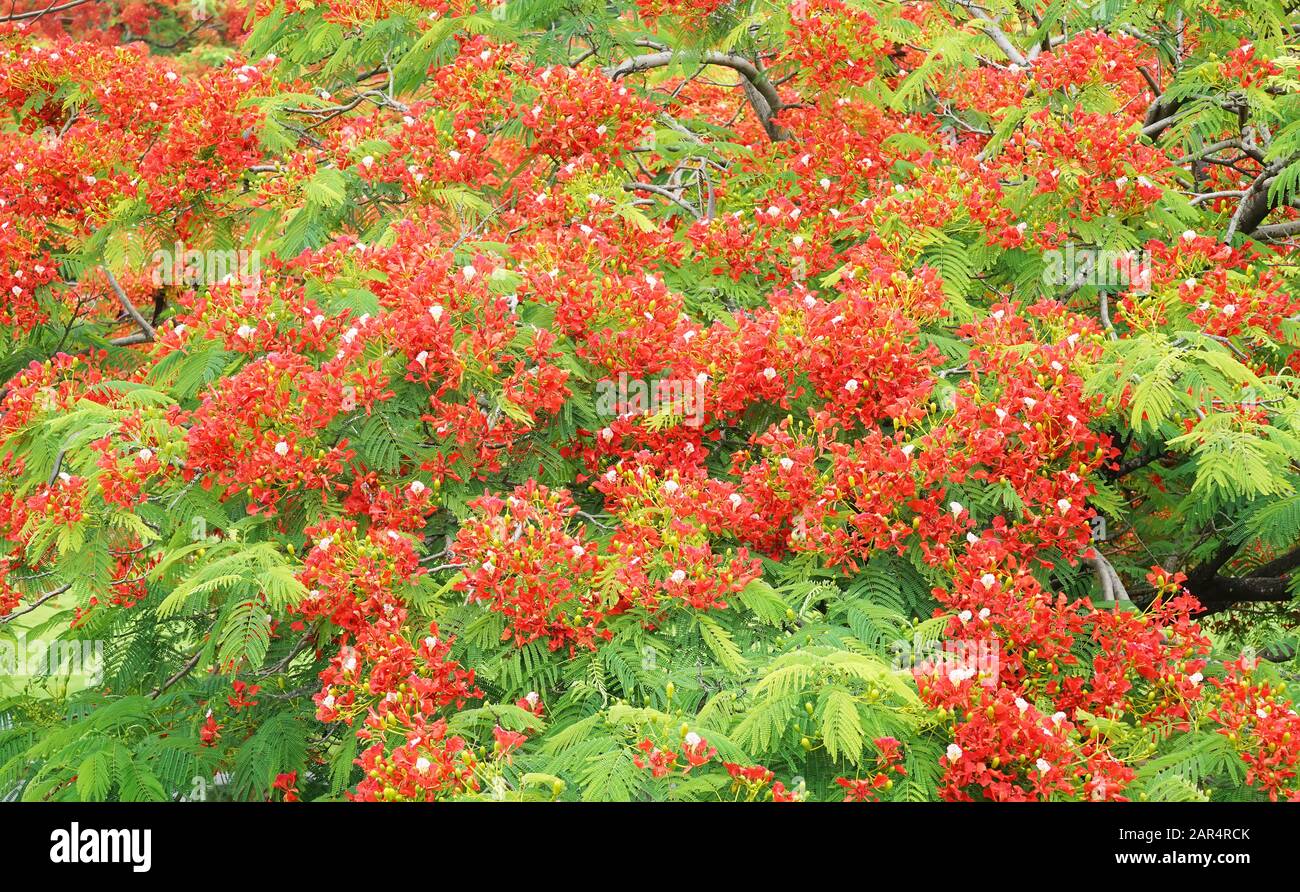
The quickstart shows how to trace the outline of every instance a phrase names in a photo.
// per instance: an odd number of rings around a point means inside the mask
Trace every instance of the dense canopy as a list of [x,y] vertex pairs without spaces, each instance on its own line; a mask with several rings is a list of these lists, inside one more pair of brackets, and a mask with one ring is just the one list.
[[1300,275],[1300,17],[1282,0],[933,0],[510,0],[496,5],[455,0],[16,0],[0,23],[0,797],[32,799],[1092,800],[1296,798],[1300,721],[1294,709],[1300,554]]

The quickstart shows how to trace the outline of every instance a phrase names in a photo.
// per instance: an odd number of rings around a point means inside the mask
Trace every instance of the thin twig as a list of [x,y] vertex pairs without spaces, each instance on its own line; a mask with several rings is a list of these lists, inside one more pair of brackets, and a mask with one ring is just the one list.
[[36,601],[28,605],[25,609],[13,612],[3,617],[0,617],[0,623],[7,623],[36,610],[50,600],[68,591],[71,587],[71,583],[62,586],[42,596]]
[[158,698],[163,693],[191,672],[198,663],[205,648],[200,648],[178,671],[169,678],[159,687],[153,690],[149,696],[154,699]]

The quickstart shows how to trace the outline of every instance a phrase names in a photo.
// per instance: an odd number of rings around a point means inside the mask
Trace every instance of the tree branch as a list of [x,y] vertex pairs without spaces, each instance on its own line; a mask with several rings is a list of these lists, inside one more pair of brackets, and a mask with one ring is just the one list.
[[32,612],[52,599],[70,590],[71,583],[62,586],[41,596],[35,601],[30,603],[25,609],[13,612],[0,618],[0,624],[7,623]]
[[1083,557],[1082,562],[1092,568],[1097,577],[1102,589],[1103,600],[1109,602],[1126,601],[1130,599],[1126,588],[1112,564],[1094,547],[1089,555]]
[[974,18],[976,22],[994,42],[1011,63],[1024,67],[1030,67],[1031,63],[1019,49],[1014,45],[1006,34],[1000,27],[995,19],[984,10],[968,0],[956,0],[957,4],[967,10]]
[[[746,96],[770,139],[775,142],[789,138],[789,133],[772,119],[785,106],[777,90],[763,72],[750,60],[738,55],[708,50],[702,57],[703,64],[729,68],[741,75]],[[677,53],[668,50],[633,57],[605,69],[606,75],[615,80],[631,74],[667,66],[677,57]]]
[[90,0],[68,0],[70,1],[56,7],[53,3],[43,9],[17,13],[11,13],[0,18],[0,22],[19,21],[29,19],[38,19],[49,13],[62,11],[83,5]]
[[1235,542],[1229,539],[1222,542],[1211,557],[1189,572],[1187,581],[1189,588],[1193,585],[1201,585],[1215,578],[1222,567],[1228,563],[1241,547],[1241,543]]
[[1204,615],[1210,615],[1232,609],[1245,604],[1258,603],[1285,603],[1292,599],[1289,589],[1289,580],[1285,577],[1228,577],[1216,575],[1207,580],[1193,584],[1190,578],[1186,584],[1186,589],[1199,600],[1204,609]]
[[204,649],[200,648],[177,672],[170,677],[159,687],[153,690],[149,695],[152,699],[156,699],[163,693],[191,672],[198,663],[203,653]]
[[1144,453],[1120,463],[1118,467],[1113,470],[1103,469],[1103,475],[1111,480],[1115,480],[1165,458],[1169,454],[1162,449],[1152,452]]
[[1253,577],[1271,577],[1285,575],[1300,566],[1300,546],[1295,549],[1257,568],[1248,576]]
[[665,187],[650,183],[638,182],[627,182],[623,187],[625,191],[633,192],[640,191],[664,197],[683,209],[696,219],[701,219],[702,213],[687,202],[677,193]]
[[151,341],[156,338],[156,333],[152,325],[144,317],[134,305],[113,274],[107,267],[102,267],[103,271],[125,312],[138,326],[143,334],[147,336],[147,340]]
[[1276,242],[1285,241],[1300,234],[1300,220],[1267,225],[1257,227],[1254,231],[1248,234],[1255,240],[1267,242]]
[[1143,121],[1143,134],[1153,140],[1157,139],[1176,119],[1179,111],[1187,99],[1174,99],[1165,94],[1156,97],[1148,108]]

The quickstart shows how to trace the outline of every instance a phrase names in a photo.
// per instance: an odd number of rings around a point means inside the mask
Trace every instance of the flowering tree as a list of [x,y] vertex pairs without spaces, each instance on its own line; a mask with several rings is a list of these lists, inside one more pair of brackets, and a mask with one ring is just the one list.
[[1300,87],[1294,14],[1279,0],[1211,3],[814,0],[779,2],[343,0],[18,2],[0,24],[0,659],[0,795],[30,799],[1156,799],[1296,798],[1300,721],[1288,698],[1300,577],[1300,301],[1290,239],[1300,235]]

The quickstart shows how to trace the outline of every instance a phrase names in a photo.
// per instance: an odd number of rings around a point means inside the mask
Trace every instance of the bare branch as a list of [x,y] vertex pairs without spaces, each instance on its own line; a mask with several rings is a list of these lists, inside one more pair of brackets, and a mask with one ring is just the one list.
[[976,22],[994,42],[1011,63],[1030,68],[1031,63],[1019,49],[1014,45],[1006,34],[1000,27],[995,19],[983,9],[968,0],[956,0],[957,4],[965,9],[974,17]]
[[177,672],[170,677],[159,687],[153,690],[149,696],[155,699],[191,672],[197,665],[200,659],[204,649],[200,648]]
[[[750,60],[738,55],[708,50],[700,61],[705,64],[729,68],[741,75],[747,98],[754,109],[770,139],[778,141],[788,138],[788,132],[774,121],[773,117],[786,106],[775,88],[763,72]],[[605,69],[607,76],[616,80],[631,74],[668,66],[679,54],[667,50],[633,57]]]
[[58,6],[53,4],[43,9],[10,14],[0,18],[0,22],[7,22],[31,19],[38,19],[49,13],[59,12],[83,5],[90,0],[69,0],[71,1]]
[[1126,601],[1130,599],[1126,588],[1113,566],[1099,550],[1092,548],[1089,554],[1082,558],[1082,562],[1092,568],[1097,577],[1102,589],[1103,600],[1109,602]]
[[630,192],[638,191],[645,192],[666,198],[692,215],[695,219],[699,219],[703,216],[700,211],[684,200],[680,195],[665,187],[650,183],[636,182],[624,183],[623,189]]
[[1250,236],[1258,241],[1273,242],[1284,241],[1300,234],[1300,221],[1291,221],[1284,223],[1274,224],[1258,227]]
[[111,271],[106,267],[101,267],[125,312],[139,327],[142,333],[147,336],[147,340],[151,341],[156,338],[156,333],[153,327],[136,308]]
[[41,596],[35,601],[31,603],[25,608],[11,613],[0,618],[0,624],[7,623],[34,611],[52,599],[70,590],[71,583],[62,586]]

